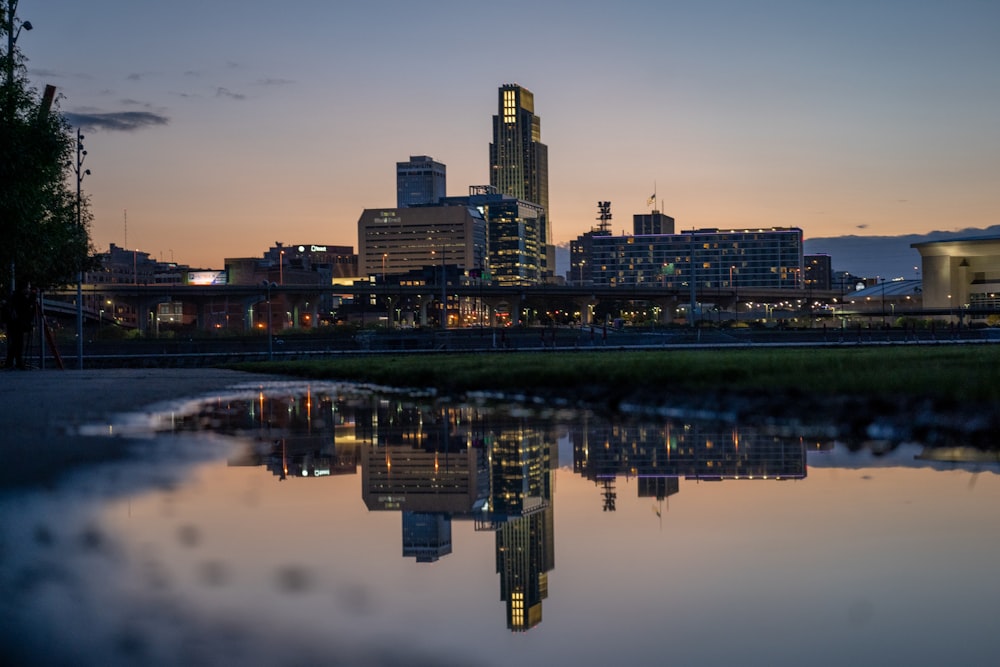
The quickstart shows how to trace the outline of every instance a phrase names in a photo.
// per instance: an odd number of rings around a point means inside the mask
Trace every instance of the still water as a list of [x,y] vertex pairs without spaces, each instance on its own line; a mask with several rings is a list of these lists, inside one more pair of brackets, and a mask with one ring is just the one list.
[[963,449],[931,450],[916,444],[822,442],[781,430],[684,419],[616,417],[536,406],[460,405],[318,385],[277,384],[181,404],[168,411],[91,426],[89,430],[145,437],[138,459],[84,471],[54,489],[3,500],[4,605],[17,610],[5,632],[35,664],[448,665],[607,665],[644,663],[694,665],[995,664],[1000,616],[1000,479],[997,455]]

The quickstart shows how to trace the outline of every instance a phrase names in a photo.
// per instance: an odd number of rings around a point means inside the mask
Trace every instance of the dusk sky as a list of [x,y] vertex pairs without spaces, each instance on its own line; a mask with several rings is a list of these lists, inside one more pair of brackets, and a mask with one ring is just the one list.
[[18,38],[33,87],[58,86],[61,110],[83,126],[90,175],[82,183],[94,212],[93,241],[99,251],[114,243],[201,268],[223,268],[224,257],[259,256],[274,243],[357,245],[357,220],[363,209],[395,205],[395,162],[426,154],[448,165],[448,195],[466,194],[468,186],[489,183],[488,150],[499,85],[516,82],[532,91],[549,153],[551,222],[556,243],[565,243],[595,225],[597,200],[611,200],[614,232],[631,231],[631,214],[645,212],[654,187],[662,210],[677,219],[677,229],[798,226],[807,238],[853,234],[888,235],[985,227],[997,223],[1000,191],[1000,4],[994,0],[882,0],[815,2],[801,0],[525,1],[245,1],[21,0],[18,14],[35,28]]

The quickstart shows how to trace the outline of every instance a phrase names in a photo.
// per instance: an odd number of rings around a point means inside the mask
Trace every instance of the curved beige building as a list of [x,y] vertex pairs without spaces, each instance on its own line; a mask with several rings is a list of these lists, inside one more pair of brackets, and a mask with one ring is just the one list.
[[922,257],[923,305],[926,309],[938,308],[994,308],[1000,307],[1000,237],[972,237],[912,244]]

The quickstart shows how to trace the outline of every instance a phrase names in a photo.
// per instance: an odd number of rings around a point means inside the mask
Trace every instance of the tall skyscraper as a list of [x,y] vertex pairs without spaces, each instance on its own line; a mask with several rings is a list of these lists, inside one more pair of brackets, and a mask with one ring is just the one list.
[[547,147],[540,139],[540,118],[534,114],[534,96],[530,91],[516,84],[505,84],[499,88],[498,114],[493,116],[493,141],[490,145],[490,184],[500,193],[539,205],[543,211],[541,234],[544,246],[540,251],[544,277],[551,277],[555,267],[555,250],[552,244],[549,208]]
[[438,200],[446,196],[446,167],[443,163],[437,162],[428,156],[410,156],[409,162],[396,162],[397,184],[397,208],[428,204],[437,204]]

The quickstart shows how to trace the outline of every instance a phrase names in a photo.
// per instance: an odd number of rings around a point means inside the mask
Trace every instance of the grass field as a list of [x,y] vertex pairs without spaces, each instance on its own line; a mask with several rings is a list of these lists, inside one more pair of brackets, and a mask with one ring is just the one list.
[[235,367],[244,370],[285,374],[308,378],[372,383],[393,387],[434,388],[449,395],[478,390],[572,396],[580,394],[605,400],[646,393],[651,396],[723,391],[749,395],[807,393],[813,396],[892,397],[995,404],[1000,411],[1000,345],[980,345],[902,346],[844,348],[740,349],[579,352],[520,352],[421,354],[393,354],[346,357],[320,361],[286,361],[246,363]]

